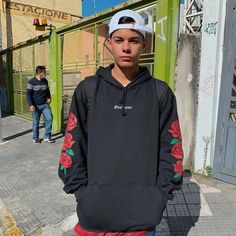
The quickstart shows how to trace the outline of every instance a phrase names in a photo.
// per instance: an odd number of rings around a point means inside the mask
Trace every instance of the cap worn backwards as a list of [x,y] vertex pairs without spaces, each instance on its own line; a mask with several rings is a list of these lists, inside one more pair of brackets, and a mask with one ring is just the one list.
[[[132,10],[126,9],[128,10],[123,10],[116,13],[111,19],[109,25],[109,36],[115,31],[119,29],[132,29],[138,31],[145,37],[146,33],[147,32],[152,33],[152,29],[149,27],[145,25],[145,22],[142,16],[136,12]],[[129,17],[133,19],[134,21],[134,23],[127,23],[123,24],[119,23],[119,22],[122,17]]]

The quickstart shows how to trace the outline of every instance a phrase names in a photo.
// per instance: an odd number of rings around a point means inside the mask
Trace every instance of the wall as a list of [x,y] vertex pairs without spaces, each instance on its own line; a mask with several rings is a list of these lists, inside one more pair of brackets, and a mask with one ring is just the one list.
[[[9,9],[4,10],[3,5],[4,1],[1,0],[0,7],[1,14],[1,18],[2,36],[2,48],[4,49],[11,46],[35,37],[44,33],[43,31],[36,31],[33,25],[33,19],[34,17],[26,16],[11,14]],[[15,2],[48,9],[55,10],[76,15],[81,16],[81,0],[75,1],[70,1],[70,5],[66,0],[43,0],[39,1],[35,0],[15,0],[11,1],[7,0],[6,1],[11,3]],[[61,22],[57,22],[53,19],[52,21],[48,20],[48,24],[52,24],[58,28],[71,22],[65,23]],[[76,21],[80,19],[77,17],[72,17],[71,21]],[[23,9],[23,7],[16,6],[10,5],[14,8]],[[25,14],[27,13],[27,10],[24,10]],[[19,12],[18,10],[14,13]]]
[[201,35],[180,34],[178,54],[176,71],[175,80],[175,93],[177,100],[178,111],[181,129],[182,133],[184,157],[184,168],[192,169],[194,162],[195,135],[196,131],[196,119],[197,115],[198,95],[198,87],[199,79],[200,63],[201,41]]
[[199,86],[199,101],[197,121],[196,143],[195,152],[195,171],[203,171],[204,162],[207,165],[212,165],[214,157],[214,150],[216,129],[216,125],[218,109],[221,74],[222,58],[223,55],[224,19],[226,0],[217,0],[215,1],[204,1],[204,9],[202,37],[201,67]]

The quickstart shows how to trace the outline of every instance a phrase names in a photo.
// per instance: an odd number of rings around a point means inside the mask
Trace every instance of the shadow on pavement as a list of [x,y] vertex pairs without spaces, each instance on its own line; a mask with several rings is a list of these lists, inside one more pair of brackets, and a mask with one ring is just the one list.
[[[19,137],[23,136],[27,134],[32,133],[32,129],[29,129],[22,131],[18,133],[11,135],[7,137],[5,137],[4,136],[3,141],[9,141]],[[39,128],[40,129],[44,128],[44,126],[42,125],[40,125]]]
[[[4,137],[3,139],[4,143],[5,141],[9,141],[19,137],[23,136],[27,134],[32,133],[32,129],[27,129],[27,130],[19,132],[19,133],[14,134],[7,137]],[[52,138],[55,140],[59,139],[64,136],[64,132],[60,132],[52,134]],[[40,130],[44,128],[44,125],[40,125],[39,128]]]
[[177,191],[174,193],[175,197],[173,201],[169,201],[166,209],[163,215],[163,218],[160,224],[156,228],[156,235],[161,236],[187,236],[191,228],[194,227],[196,222],[197,222],[200,215],[201,204],[200,191],[199,186],[190,178],[192,177],[191,172],[185,170],[184,177],[185,177],[181,191]]
[[11,140],[19,137],[27,134],[32,132],[32,129],[28,129],[30,130],[26,130],[18,133],[4,138],[3,140],[6,141],[10,141]]

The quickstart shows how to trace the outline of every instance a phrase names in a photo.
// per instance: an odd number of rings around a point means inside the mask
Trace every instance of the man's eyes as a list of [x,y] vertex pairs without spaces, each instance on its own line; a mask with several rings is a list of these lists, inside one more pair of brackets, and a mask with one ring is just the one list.
[[115,42],[118,43],[120,43],[124,41],[121,39],[116,39]]
[[[138,39],[133,39],[129,40],[129,43],[131,43],[135,44],[140,43],[140,40]],[[117,43],[121,43],[125,41],[122,39],[116,39],[115,42]]]
[[136,43],[134,44],[139,43],[141,42],[137,39],[133,39],[129,41],[132,43]]

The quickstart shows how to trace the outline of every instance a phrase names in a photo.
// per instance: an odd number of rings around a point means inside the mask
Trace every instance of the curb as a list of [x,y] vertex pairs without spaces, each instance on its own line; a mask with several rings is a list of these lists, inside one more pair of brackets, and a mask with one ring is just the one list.
[[23,236],[23,234],[19,228],[17,226],[15,221],[7,210],[1,199],[0,200],[0,236]]

